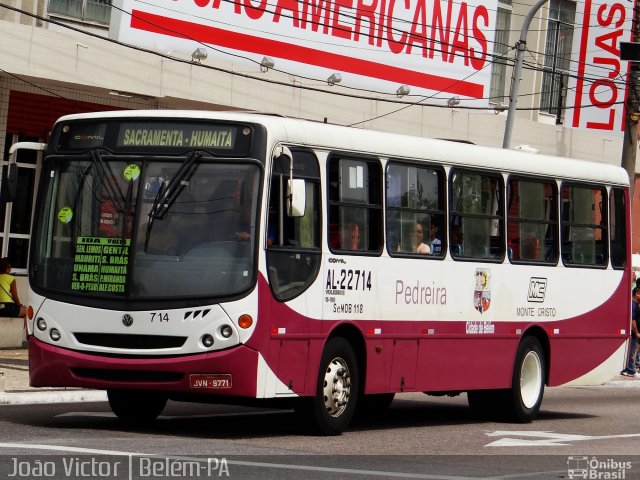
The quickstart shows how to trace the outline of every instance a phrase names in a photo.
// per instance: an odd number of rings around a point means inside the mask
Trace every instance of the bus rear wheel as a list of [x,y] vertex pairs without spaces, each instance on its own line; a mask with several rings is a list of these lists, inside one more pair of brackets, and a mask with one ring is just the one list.
[[539,340],[532,336],[526,336],[518,346],[512,379],[512,385],[510,389],[500,390],[493,390],[471,391],[467,392],[469,405],[473,412],[481,415],[519,423],[529,423],[537,416],[542,402],[544,390],[546,369],[544,352]]
[[127,423],[139,425],[149,423],[156,419],[163,410],[167,402],[167,397],[156,392],[150,391],[124,390],[108,390],[107,393],[109,404],[114,414],[121,420]]
[[508,410],[511,420],[521,423],[531,422],[537,415],[542,402],[545,384],[545,359],[543,349],[539,340],[532,336],[527,336],[521,342],[517,351],[512,381],[512,388],[508,390],[509,406]]
[[335,337],[327,343],[322,356],[316,388],[316,394],[311,398],[303,399],[298,408],[298,413],[302,415],[313,432],[322,435],[339,435],[347,428],[354,414],[360,385],[358,365],[354,351],[348,342],[343,337]]

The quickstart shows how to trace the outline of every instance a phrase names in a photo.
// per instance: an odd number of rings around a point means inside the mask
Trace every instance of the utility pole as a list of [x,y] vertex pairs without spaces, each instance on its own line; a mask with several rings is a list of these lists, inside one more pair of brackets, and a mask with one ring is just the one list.
[[[630,187],[630,202],[633,201],[635,181],[636,157],[638,146],[638,125],[640,118],[640,93],[638,88],[640,67],[638,59],[624,58],[620,55],[622,59],[630,60],[630,64],[627,99],[625,105],[625,126],[623,142],[621,166],[627,171],[629,177]],[[640,42],[640,6],[636,4],[633,11],[632,28],[632,42]]]
[[524,58],[524,53],[526,46],[526,39],[529,28],[535,14],[548,0],[537,0],[524,19],[519,40],[516,45],[516,58],[511,82],[509,106],[506,122],[502,148],[508,149],[510,146],[511,137],[515,115]]

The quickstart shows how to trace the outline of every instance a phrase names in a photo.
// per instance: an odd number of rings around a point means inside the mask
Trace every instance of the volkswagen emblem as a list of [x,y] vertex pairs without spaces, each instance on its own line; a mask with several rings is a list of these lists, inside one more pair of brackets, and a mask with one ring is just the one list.
[[122,318],[122,322],[124,326],[129,327],[133,324],[133,318],[132,316],[128,314],[124,314]]

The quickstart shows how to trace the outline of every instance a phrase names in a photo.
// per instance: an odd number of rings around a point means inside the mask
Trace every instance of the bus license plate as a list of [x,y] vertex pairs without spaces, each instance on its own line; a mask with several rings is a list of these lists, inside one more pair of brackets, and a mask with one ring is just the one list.
[[196,389],[227,389],[232,387],[232,376],[229,374],[192,374],[190,377],[190,387]]

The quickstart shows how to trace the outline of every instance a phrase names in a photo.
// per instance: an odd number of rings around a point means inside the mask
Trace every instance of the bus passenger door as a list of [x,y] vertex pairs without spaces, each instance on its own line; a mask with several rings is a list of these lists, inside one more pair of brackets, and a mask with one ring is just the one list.
[[[300,393],[307,387],[306,378],[316,378],[307,371],[312,338],[317,336],[321,327],[319,319],[321,292],[316,281],[320,266],[320,218],[320,183],[318,162],[313,152],[308,149],[292,149],[274,159],[270,183],[265,244],[266,252],[267,275],[271,296],[269,302],[271,306],[270,325],[273,332],[270,357],[272,365],[277,365],[277,375],[293,392]],[[304,180],[304,208],[299,212],[292,212],[289,206],[290,183],[291,177],[297,181]]]

